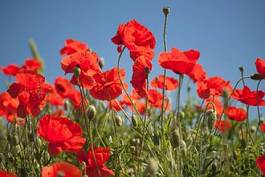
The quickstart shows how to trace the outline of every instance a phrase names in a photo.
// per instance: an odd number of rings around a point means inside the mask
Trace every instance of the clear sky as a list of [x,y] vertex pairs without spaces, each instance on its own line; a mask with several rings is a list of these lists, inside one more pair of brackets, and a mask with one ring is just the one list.
[[[165,5],[171,8],[169,16],[168,33],[168,48],[176,47],[184,50],[192,48],[200,50],[201,56],[199,61],[207,71],[209,76],[220,75],[234,84],[239,77],[238,66],[244,66],[247,74],[255,72],[255,60],[257,56],[265,58],[265,0],[130,0],[45,0],[1,0],[0,11],[0,37],[1,41],[0,46],[0,65],[6,65],[12,63],[22,64],[24,59],[31,56],[29,51],[27,42],[31,36],[36,42],[42,57],[45,59],[46,70],[45,74],[48,81],[53,82],[54,78],[59,75],[63,75],[60,65],[60,60],[59,51],[63,46],[65,39],[72,38],[87,42],[90,47],[105,59],[105,69],[108,69],[116,65],[117,57],[116,47],[111,41],[112,36],[116,33],[119,24],[135,19],[150,29],[155,35],[157,42],[155,51],[156,55],[153,62],[154,66],[152,76],[163,72],[157,63],[157,55],[163,50],[162,43],[163,16],[162,9]],[[127,54],[123,58],[122,66],[126,68],[128,74],[131,70],[131,62]],[[254,82],[250,82],[250,86],[255,87]],[[260,87],[265,88],[264,82]],[[3,88],[2,82],[0,87]]]

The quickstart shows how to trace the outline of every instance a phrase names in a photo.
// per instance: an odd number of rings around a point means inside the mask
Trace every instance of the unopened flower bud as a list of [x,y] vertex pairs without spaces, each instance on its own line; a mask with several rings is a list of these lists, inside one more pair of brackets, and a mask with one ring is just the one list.
[[187,152],[187,147],[185,141],[184,140],[180,140],[180,146],[182,150],[184,153],[185,156]]
[[76,66],[74,69],[74,75],[77,79],[80,75],[81,71],[80,67]]
[[179,119],[183,119],[185,117],[185,113],[182,111],[181,111],[177,113],[177,118]]
[[170,10],[170,8],[168,7],[164,7],[163,10],[164,15],[167,16],[169,14]]
[[206,115],[208,119],[211,118],[209,119],[216,120],[217,118],[217,114],[215,110],[211,109],[210,109],[206,111]]
[[239,69],[241,73],[244,72],[244,67],[242,66],[240,66]]
[[151,158],[149,161],[147,166],[144,172],[144,176],[149,177],[155,177],[157,172],[159,168],[158,161],[154,160],[156,159]]
[[122,126],[123,121],[121,117],[118,115],[115,117],[115,122],[117,126]]
[[113,141],[112,136],[109,136],[109,142],[112,143]]
[[104,67],[104,58],[102,56],[100,59],[99,57],[98,63],[101,69]]
[[88,119],[92,120],[93,119],[95,118],[96,113],[96,109],[94,105],[89,105],[87,111],[87,115]]
[[138,123],[137,117],[133,115],[131,118],[132,120],[132,125],[135,127],[137,127]]
[[178,129],[174,129],[172,133],[172,139],[171,143],[174,148],[177,148],[175,147],[179,146],[179,142],[180,134]]

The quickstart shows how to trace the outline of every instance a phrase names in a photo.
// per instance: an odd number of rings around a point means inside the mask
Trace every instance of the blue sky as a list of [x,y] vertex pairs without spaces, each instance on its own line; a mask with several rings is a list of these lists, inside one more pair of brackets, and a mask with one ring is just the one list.
[[[1,32],[0,33],[0,65],[6,65],[12,63],[22,64],[24,59],[31,56],[28,47],[28,39],[32,37],[37,43],[41,55],[45,60],[46,69],[45,74],[48,81],[53,82],[54,78],[59,75],[63,75],[60,65],[60,60],[59,51],[63,46],[65,39],[72,38],[87,42],[90,47],[105,59],[105,69],[108,69],[116,65],[117,57],[116,47],[110,40],[115,33],[119,24],[135,19],[150,29],[154,34],[157,41],[152,76],[163,72],[157,63],[157,55],[163,50],[162,41],[163,18],[162,8],[168,5],[171,9],[169,16],[168,33],[168,48],[176,47],[184,50],[192,48],[200,50],[201,56],[199,61],[207,71],[209,76],[219,75],[235,83],[240,75],[238,69],[239,66],[244,66],[247,75],[255,72],[255,60],[257,56],[265,58],[265,25],[264,21],[265,17],[265,0],[223,0],[219,1],[207,0],[135,0],[131,1],[117,0],[97,0],[93,1],[85,0],[54,0],[47,0],[43,1],[39,0],[1,0],[0,13]],[[131,62],[128,55],[124,55],[122,65],[130,74],[131,66]],[[255,83],[249,81],[249,85],[254,89]],[[260,86],[265,89],[264,83]],[[3,89],[3,82],[0,87]]]

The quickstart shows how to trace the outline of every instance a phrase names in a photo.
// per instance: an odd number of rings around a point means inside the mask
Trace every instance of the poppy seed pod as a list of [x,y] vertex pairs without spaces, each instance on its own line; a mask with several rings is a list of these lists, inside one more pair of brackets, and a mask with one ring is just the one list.
[[94,105],[89,105],[87,111],[87,116],[89,120],[95,119],[94,118],[96,114],[96,109]]
[[158,163],[159,162],[154,159],[152,157],[149,161],[147,166],[144,172],[144,176],[149,177],[155,177],[157,172],[159,168]]
[[164,15],[167,16],[169,14],[170,10],[170,8],[168,7],[164,7],[163,10]]
[[74,69],[74,75],[77,79],[80,75],[81,71],[80,67],[76,66]]
[[118,115],[115,117],[115,122],[117,126],[121,126],[123,122],[122,118]]

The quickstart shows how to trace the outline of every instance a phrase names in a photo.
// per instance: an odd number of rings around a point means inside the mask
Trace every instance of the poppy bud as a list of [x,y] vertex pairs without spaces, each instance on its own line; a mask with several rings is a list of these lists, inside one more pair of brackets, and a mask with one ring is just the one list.
[[113,136],[109,136],[109,142],[112,143],[113,142],[112,137]]
[[217,115],[215,110],[211,109],[210,109],[206,111],[206,116],[209,118],[213,119],[213,120],[217,119]]
[[102,56],[100,59],[99,57],[98,63],[101,69],[104,67],[105,61],[104,63],[104,58]]
[[80,67],[76,66],[74,69],[74,75],[77,79],[80,75],[81,71]]
[[251,133],[255,133],[256,131],[256,127],[255,126],[251,126],[250,129]]
[[136,116],[133,115],[131,118],[132,120],[132,125],[135,127],[137,127],[138,123],[138,121],[136,117]]
[[242,66],[241,67],[240,65],[239,70],[242,74],[244,71],[244,67]]
[[44,157],[47,162],[50,158],[50,155],[46,150],[44,153]]
[[182,111],[181,111],[177,113],[177,118],[182,119],[185,117],[185,113]]
[[172,135],[171,143],[174,148],[177,148],[175,147],[179,146],[179,142],[180,134],[178,129],[174,129],[176,130],[173,130]]
[[170,8],[168,7],[164,7],[163,10],[164,15],[167,16],[169,14],[170,10]]
[[265,79],[264,76],[263,76],[260,74],[254,74],[249,77],[253,80],[261,80]]
[[36,143],[38,147],[42,146],[42,142],[40,138],[36,138]]
[[152,157],[149,161],[147,166],[144,172],[144,176],[149,177],[155,177],[157,172],[159,168],[158,163],[159,162],[154,159]]
[[185,141],[184,140],[180,140],[180,146],[184,154],[185,156],[187,152],[187,147]]
[[121,117],[120,117],[118,114],[115,118],[116,125],[118,126],[122,126],[123,121]]
[[215,110],[211,109],[206,112],[207,124],[208,128],[211,130],[213,126],[214,120],[218,119],[217,118],[217,115]]
[[87,116],[89,120],[91,120],[95,118],[96,113],[96,109],[94,105],[89,105],[87,111]]

